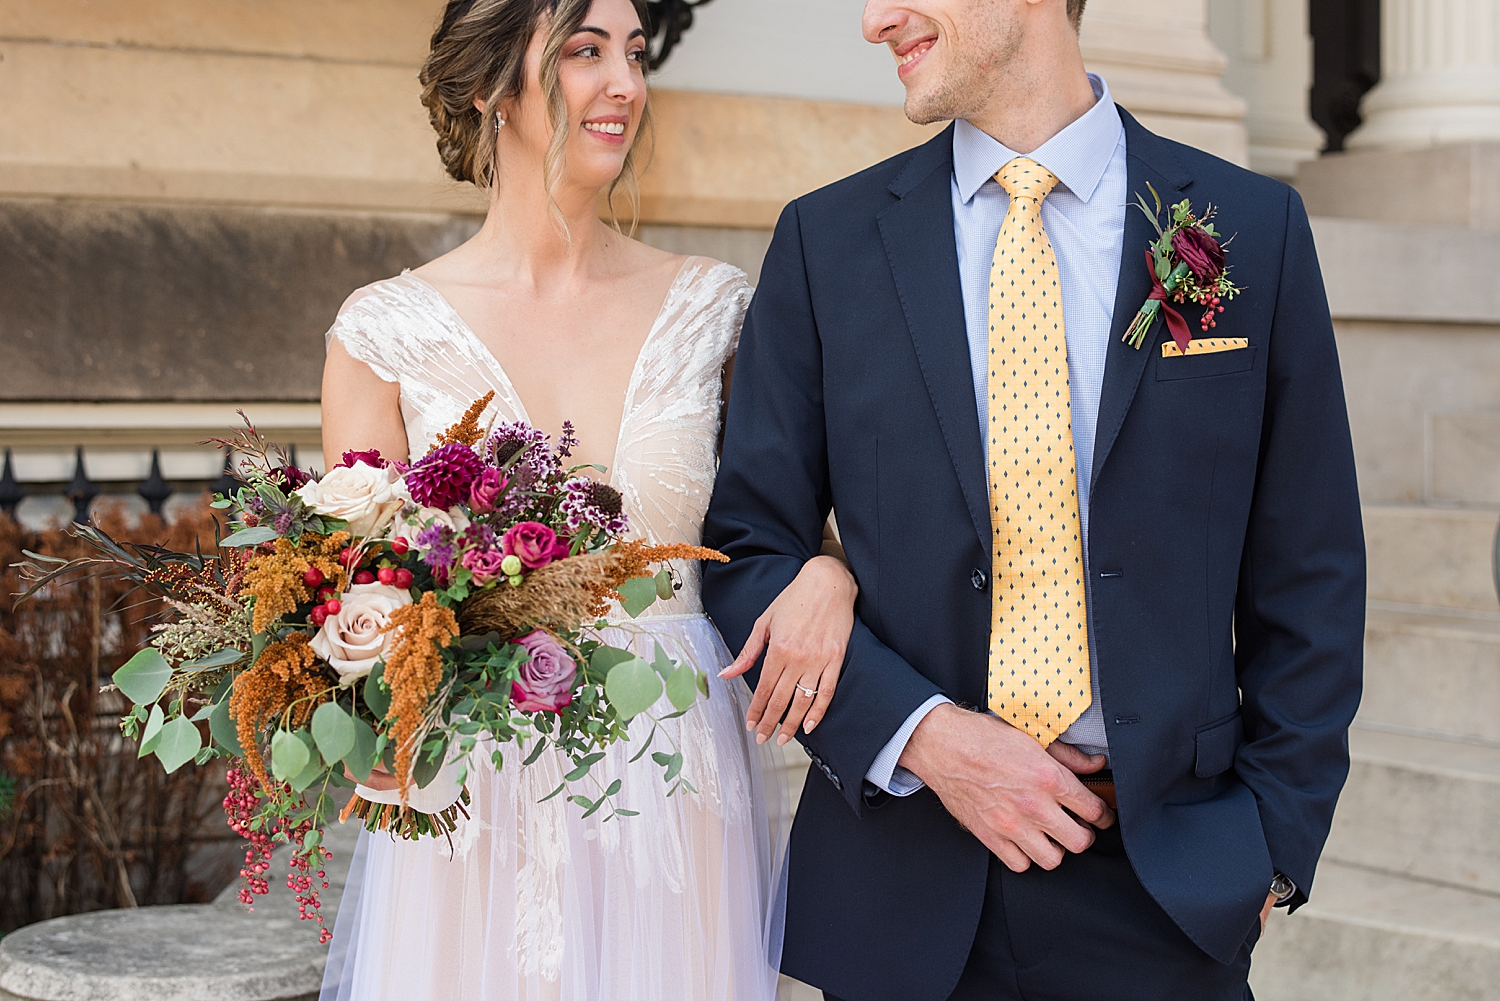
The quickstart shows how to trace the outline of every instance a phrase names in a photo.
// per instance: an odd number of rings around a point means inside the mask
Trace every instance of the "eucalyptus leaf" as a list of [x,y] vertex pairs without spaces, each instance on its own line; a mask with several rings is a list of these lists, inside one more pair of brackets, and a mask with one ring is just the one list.
[[656,672],[646,661],[637,656],[614,666],[605,681],[605,693],[620,720],[627,721],[650,708],[662,694],[663,684]]
[[150,704],[159,699],[171,677],[172,669],[160,652],[154,647],[147,647],[134,655],[111,676],[114,683],[134,704]]
[[589,668],[591,672],[601,677],[607,677],[612,668],[617,665],[635,658],[635,654],[627,650],[600,644],[589,657]]
[[344,759],[344,763],[360,782],[366,782],[378,758],[377,747],[377,738],[373,730],[366,721],[357,717],[352,720],[355,734],[354,748]]
[[197,726],[190,720],[185,717],[179,717],[163,725],[154,751],[169,775],[194,758],[202,747],[202,738]]
[[709,679],[707,672],[697,671],[696,683],[699,690],[705,699],[710,699]]
[[363,688],[363,696],[366,706],[377,720],[384,720],[389,709],[391,698],[389,691],[383,688],[381,684],[385,667],[384,661],[378,661],[365,680]]
[[198,670],[217,667],[229,666],[237,663],[244,658],[244,652],[236,648],[230,647],[218,651],[208,656],[184,663],[180,667],[185,670]]
[[273,736],[271,747],[273,775],[279,780],[286,781],[300,774],[307,766],[311,758],[311,750],[293,733],[279,729]]
[[676,667],[675,663],[670,659],[658,641],[654,645],[654,657],[652,663],[652,667],[665,682],[671,677]]
[[191,718],[193,722],[201,722],[207,720],[215,707],[211,704],[205,704],[194,713]]
[[229,700],[226,698],[214,706],[209,718],[210,733],[214,740],[232,754],[238,757],[244,757],[244,751],[238,739],[237,727],[230,715]]
[[224,548],[233,548],[257,545],[273,541],[279,537],[273,528],[266,526],[256,526],[238,531],[221,541],[220,546]]
[[664,568],[655,575],[654,580],[656,585],[657,597],[662,600],[669,600],[675,594],[671,570]]
[[344,759],[356,746],[356,731],[354,722],[339,704],[331,701],[322,705],[314,712],[311,722],[311,730],[319,751],[326,762],[333,765]]
[[138,759],[153,753],[165,721],[164,713],[159,705],[152,705],[142,734],[138,751]]
[[315,755],[310,755],[310,759],[307,765],[297,774],[291,777],[288,781],[295,793],[301,793],[325,774],[327,770]]
[[682,664],[666,682],[666,693],[673,706],[680,711],[684,711],[691,707],[696,700],[697,695],[696,670],[688,664]]
[[636,617],[657,600],[657,586],[654,578],[631,578],[621,584],[616,588],[621,597],[621,606],[632,618]]
[[204,746],[194,757],[194,764],[202,766],[212,759],[214,755],[214,749],[210,746]]
[[430,741],[424,745],[413,766],[412,777],[417,788],[424,789],[432,782],[443,766],[448,748],[447,740],[445,738],[438,747],[434,748],[434,742]]

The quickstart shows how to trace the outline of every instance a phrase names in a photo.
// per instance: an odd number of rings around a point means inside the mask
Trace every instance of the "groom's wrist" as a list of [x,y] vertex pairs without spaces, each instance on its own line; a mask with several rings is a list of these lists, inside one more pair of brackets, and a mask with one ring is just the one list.
[[955,714],[966,712],[951,702],[945,702],[936,706],[918,723],[897,762],[897,766],[912,773],[925,784],[931,785],[930,777],[935,768],[935,758],[944,745],[943,734],[955,719]]

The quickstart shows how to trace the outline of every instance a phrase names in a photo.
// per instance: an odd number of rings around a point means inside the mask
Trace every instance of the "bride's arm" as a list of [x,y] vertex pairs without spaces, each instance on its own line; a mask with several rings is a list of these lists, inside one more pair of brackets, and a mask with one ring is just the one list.
[[[777,741],[781,746],[792,740],[799,726],[810,734],[823,717],[836,689],[854,619],[853,608],[859,590],[834,531],[826,524],[821,554],[806,562],[797,576],[758,619],[738,658],[719,675],[727,679],[745,674],[765,652],[765,659],[747,716],[747,729],[756,729],[758,743],[764,743],[778,728]],[[727,409],[733,369],[733,358],[725,365],[723,401]]]
[[377,449],[388,459],[406,460],[408,452],[407,437],[400,410],[398,384],[384,381],[366,364],[351,357],[338,337],[331,337],[322,381],[322,437],[325,468],[331,468],[338,463],[345,451]]

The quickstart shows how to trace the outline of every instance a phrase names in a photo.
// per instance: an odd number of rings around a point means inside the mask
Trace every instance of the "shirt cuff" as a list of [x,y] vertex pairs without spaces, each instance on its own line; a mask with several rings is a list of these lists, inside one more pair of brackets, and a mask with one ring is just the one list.
[[952,700],[941,694],[935,694],[914,711],[876,757],[865,777],[866,781],[882,791],[898,797],[908,796],[923,788],[924,784],[915,774],[897,764],[899,759],[916,728],[931,711],[940,705],[952,704]]

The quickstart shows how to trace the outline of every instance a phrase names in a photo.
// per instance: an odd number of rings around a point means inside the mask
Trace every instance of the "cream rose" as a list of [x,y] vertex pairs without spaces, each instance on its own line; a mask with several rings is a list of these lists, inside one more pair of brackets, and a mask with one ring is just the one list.
[[311,642],[314,652],[327,661],[339,676],[341,685],[347,687],[367,675],[394,640],[393,634],[384,632],[393,611],[413,602],[408,591],[377,583],[352,585],[340,598],[340,611],[335,615],[330,615]]
[[403,501],[396,489],[395,470],[371,466],[361,461],[346,467],[337,467],[327,472],[321,480],[305,484],[295,493],[306,505],[319,514],[346,520],[353,535],[359,538],[370,536],[382,529],[402,506]]
[[471,523],[458,507],[446,510],[407,504],[396,516],[388,533],[390,539],[402,539],[411,548],[417,548],[416,536],[431,524],[448,528],[457,533],[463,533]]

